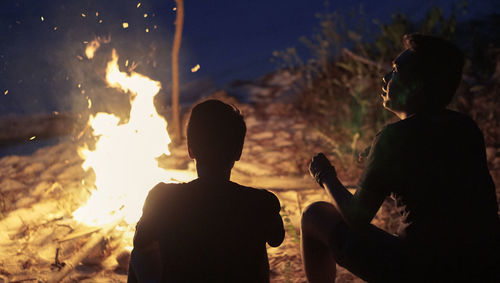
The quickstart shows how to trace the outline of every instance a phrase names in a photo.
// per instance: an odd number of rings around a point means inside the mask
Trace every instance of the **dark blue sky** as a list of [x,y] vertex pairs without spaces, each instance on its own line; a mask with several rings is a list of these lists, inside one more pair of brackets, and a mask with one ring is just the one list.
[[[98,106],[105,96],[113,96],[102,80],[102,69],[112,48],[116,48],[123,66],[126,59],[138,63],[137,71],[161,81],[164,86],[162,95],[168,98],[170,77],[170,49],[175,21],[174,0],[74,0],[2,0],[0,4],[0,115],[12,113],[30,113],[77,110],[86,105],[85,97],[89,95]],[[300,45],[298,37],[312,35],[317,24],[316,14],[325,11],[324,0],[248,0],[244,1],[232,0],[197,1],[185,0],[185,21],[180,64],[182,84],[204,79],[211,79],[218,88],[232,80],[255,78],[276,68],[270,59],[273,51]],[[399,10],[417,21],[430,6],[439,5],[446,11],[459,0],[436,0],[432,1],[410,0],[393,1],[385,0],[375,1],[345,0],[341,1],[330,1],[328,10],[346,12],[362,4],[369,24],[373,18],[385,22],[390,21],[390,15]],[[500,12],[499,1],[494,0],[469,1],[468,12],[462,19]],[[110,37],[112,41],[101,48],[94,60],[82,59],[86,41],[90,41],[97,36]],[[198,63],[201,67],[197,73],[191,73],[190,69]],[[129,29],[123,29],[121,22],[129,22]]]

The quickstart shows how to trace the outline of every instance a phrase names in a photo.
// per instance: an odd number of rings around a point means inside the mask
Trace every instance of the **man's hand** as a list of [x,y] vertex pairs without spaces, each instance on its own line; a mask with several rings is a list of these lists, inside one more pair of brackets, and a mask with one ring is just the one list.
[[319,185],[323,187],[323,183],[327,177],[336,177],[336,173],[335,169],[323,153],[320,153],[313,157],[311,162],[309,165],[309,171],[311,175],[316,181]]

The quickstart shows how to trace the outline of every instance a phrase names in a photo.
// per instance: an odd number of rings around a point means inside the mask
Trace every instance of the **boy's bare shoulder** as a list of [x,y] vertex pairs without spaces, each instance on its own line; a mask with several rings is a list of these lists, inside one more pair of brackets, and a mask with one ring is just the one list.
[[250,197],[251,196],[255,199],[256,199],[264,205],[265,203],[273,209],[271,210],[275,210],[279,211],[281,207],[278,197],[273,193],[265,189],[262,189],[245,186],[240,185],[236,183],[232,183],[238,186],[239,191],[240,190],[246,194]]
[[168,183],[160,182],[151,189],[148,194],[147,198],[147,202],[155,202],[171,197],[179,192],[189,184],[190,183]]
[[184,185],[188,183],[167,183],[161,182],[156,185],[150,190],[150,194],[159,194],[167,192],[167,191],[179,189],[179,188],[184,186]]

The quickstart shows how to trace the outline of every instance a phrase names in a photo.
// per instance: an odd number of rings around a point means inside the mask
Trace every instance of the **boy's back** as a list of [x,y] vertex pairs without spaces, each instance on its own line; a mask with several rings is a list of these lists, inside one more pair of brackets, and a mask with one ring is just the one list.
[[[275,247],[280,245],[284,238],[283,222],[279,213],[280,205],[276,196],[266,191],[241,186],[229,181],[234,163],[240,159],[242,153],[246,128],[243,117],[237,108],[217,100],[207,100],[198,104],[192,109],[187,129],[188,154],[195,162],[197,173],[199,178],[187,184],[160,184],[151,190],[145,203],[141,219],[137,225],[129,272],[129,282],[157,282],[161,274],[162,282],[269,282],[269,267],[266,248],[266,242]],[[159,272],[157,262],[158,250],[162,261],[161,272]]]
[[137,226],[137,233],[141,233],[143,237],[158,241],[163,265],[162,282],[269,282],[269,267],[266,249],[266,242],[273,246],[279,245],[282,241],[283,227],[279,213],[280,205],[276,196],[269,192],[241,186],[230,181],[218,181],[201,178],[185,184],[160,184],[152,189],[144,206],[143,215]]

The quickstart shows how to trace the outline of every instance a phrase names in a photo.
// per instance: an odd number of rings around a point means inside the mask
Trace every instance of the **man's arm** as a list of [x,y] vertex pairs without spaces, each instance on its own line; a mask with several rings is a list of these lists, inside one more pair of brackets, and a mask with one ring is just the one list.
[[324,154],[320,153],[314,157],[309,167],[310,173],[322,187],[326,189],[327,192],[331,197],[335,205],[343,217],[347,224],[354,228],[362,229],[368,226],[386,197],[384,195],[375,193],[361,188],[353,195],[348,191],[336,176],[335,168],[330,163]]

